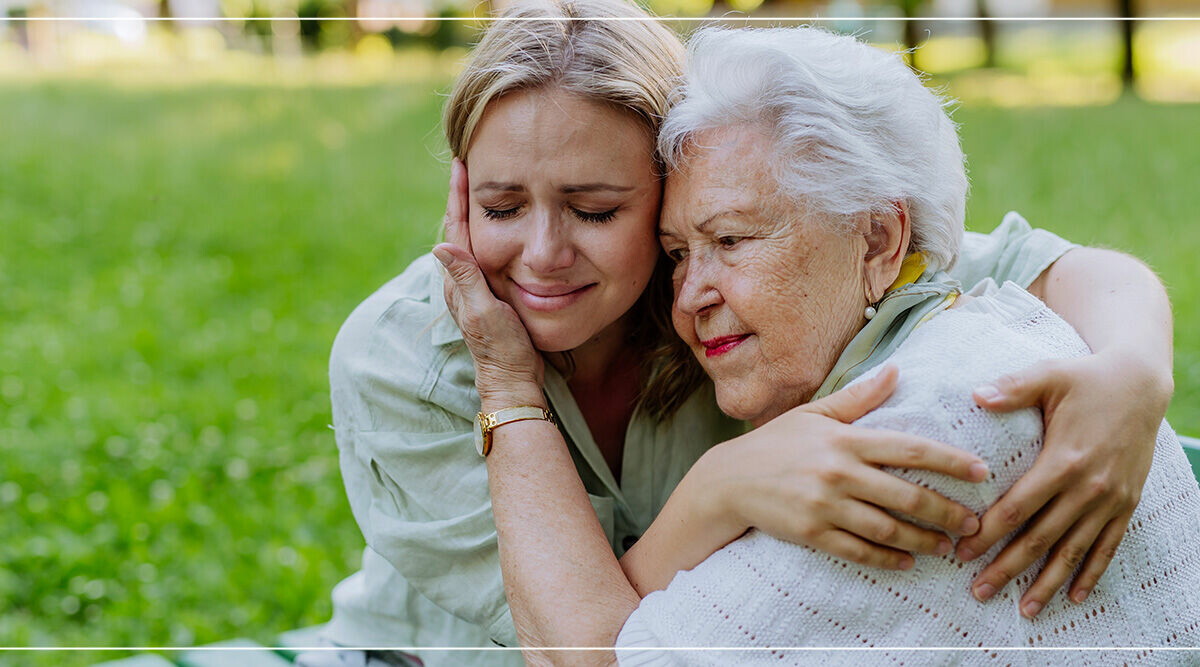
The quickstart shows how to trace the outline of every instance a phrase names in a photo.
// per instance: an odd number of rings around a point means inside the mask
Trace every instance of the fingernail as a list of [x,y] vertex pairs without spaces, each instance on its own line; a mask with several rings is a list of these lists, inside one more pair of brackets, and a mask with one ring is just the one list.
[[981,602],[986,601],[995,594],[996,590],[994,586],[988,583],[983,583],[973,588],[973,594],[976,599]]
[[1034,601],[1029,601],[1022,605],[1022,614],[1027,618],[1032,619],[1042,610],[1043,606],[1040,602]]
[[986,479],[989,473],[987,465],[981,462],[972,464],[969,468],[969,475],[972,480],[979,481]]
[[937,555],[943,555],[947,554],[951,551],[952,547],[952,543],[946,539],[941,539],[936,548]]
[[979,528],[979,520],[973,515],[969,515],[962,523],[960,529],[960,533],[967,536],[975,534]]
[[441,248],[433,248],[432,253],[439,261],[442,265],[448,268],[453,263],[454,259],[453,256],[448,252]]
[[959,560],[968,561],[976,557],[976,553],[968,547],[960,545],[956,554]]
[[899,569],[904,570],[908,570],[912,568],[915,564],[914,559],[910,556],[901,559],[898,564]]
[[1076,603],[1081,603],[1085,601],[1090,593],[1090,590],[1086,589],[1081,589],[1072,594],[1072,600]]
[[1001,395],[997,387],[993,385],[987,384],[976,388],[974,392],[978,398],[987,401],[997,400]]

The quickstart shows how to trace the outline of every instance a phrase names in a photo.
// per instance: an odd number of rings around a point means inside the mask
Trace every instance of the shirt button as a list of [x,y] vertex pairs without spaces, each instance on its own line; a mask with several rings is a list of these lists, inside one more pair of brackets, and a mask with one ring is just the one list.
[[624,538],[622,542],[623,548],[626,552],[627,551],[632,548],[633,545],[637,542],[638,538],[633,535],[629,535]]

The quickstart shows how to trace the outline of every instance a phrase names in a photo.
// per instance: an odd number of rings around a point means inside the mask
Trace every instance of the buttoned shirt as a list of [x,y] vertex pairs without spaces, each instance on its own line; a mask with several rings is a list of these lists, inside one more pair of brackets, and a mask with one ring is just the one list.
[[[347,646],[462,647],[517,646],[516,635],[503,588],[485,464],[473,445],[473,421],[480,407],[472,359],[443,300],[442,275],[433,256],[425,254],[357,307],[340,330],[331,353],[330,377],[334,427],[343,477],[352,512],[366,539],[361,570],[339,584],[333,592],[334,615],[325,636]],[[669,420],[660,423],[636,410],[626,431],[619,485],[593,438],[564,378],[547,364],[544,389],[585,488],[615,554],[620,557],[647,528],[685,473],[709,447],[744,433],[747,426],[720,413],[711,384],[703,384]],[[1072,245],[1010,213],[991,235],[966,234],[952,275],[968,288],[986,277],[1027,286]],[[426,665],[522,664],[519,652],[419,652]]]

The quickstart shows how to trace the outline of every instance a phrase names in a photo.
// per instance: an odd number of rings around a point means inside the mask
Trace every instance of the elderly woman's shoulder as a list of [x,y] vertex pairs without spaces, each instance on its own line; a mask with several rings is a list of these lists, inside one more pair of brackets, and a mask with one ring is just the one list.
[[919,386],[940,386],[955,389],[993,380],[1002,375],[1018,371],[1045,360],[1078,357],[1089,353],[1088,347],[1071,326],[1024,289],[1011,281],[999,287],[989,279],[969,293],[961,306],[945,311],[917,328],[890,359],[900,367],[902,385],[908,381]]

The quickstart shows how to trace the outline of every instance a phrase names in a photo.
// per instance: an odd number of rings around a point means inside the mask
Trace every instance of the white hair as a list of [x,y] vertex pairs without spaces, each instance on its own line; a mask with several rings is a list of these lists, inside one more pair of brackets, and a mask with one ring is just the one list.
[[705,28],[689,39],[689,57],[683,82],[659,134],[658,148],[668,168],[679,168],[697,132],[745,124],[761,127],[775,146],[772,167],[781,189],[789,198],[845,224],[855,215],[891,211],[894,201],[907,203],[911,227],[911,251],[924,251],[932,269],[952,267],[962,238],[968,182],[955,124],[948,118],[944,101],[927,88],[899,56],[868,45],[855,38],[812,27],[743,29]]

